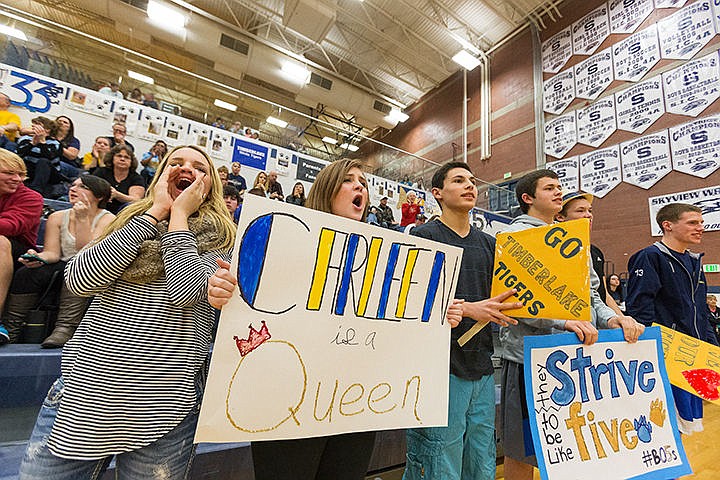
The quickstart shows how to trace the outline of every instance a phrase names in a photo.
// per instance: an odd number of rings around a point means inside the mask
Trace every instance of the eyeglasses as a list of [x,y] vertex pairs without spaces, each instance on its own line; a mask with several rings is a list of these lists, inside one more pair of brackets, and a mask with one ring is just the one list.
[[132,157],[128,155],[124,154],[116,154],[115,156],[116,158],[120,158],[131,159]]

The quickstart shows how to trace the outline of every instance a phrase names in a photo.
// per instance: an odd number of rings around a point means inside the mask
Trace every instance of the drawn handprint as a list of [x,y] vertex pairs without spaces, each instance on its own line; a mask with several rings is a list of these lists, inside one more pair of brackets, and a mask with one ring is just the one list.
[[638,439],[644,443],[648,443],[651,441],[652,425],[649,423],[644,415],[641,415],[639,418],[634,420],[634,427],[638,435]]
[[662,400],[659,398],[651,402],[650,408],[650,412],[649,417],[651,422],[658,426],[662,428],[667,414],[666,410],[664,409],[664,405]]

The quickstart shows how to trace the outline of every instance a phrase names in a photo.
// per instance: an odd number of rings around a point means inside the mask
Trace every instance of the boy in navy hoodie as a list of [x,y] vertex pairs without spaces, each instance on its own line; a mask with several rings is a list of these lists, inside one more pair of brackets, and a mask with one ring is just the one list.
[[[702,254],[690,252],[689,247],[700,244],[704,229],[701,208],[688,204],[674,203],[662,207],[655,217],[663,233],[662,240],[635,253],[628,262],[629,277],[626,303],[627,313],[648,326],[654,322],[714,345],[718,343],[707,313],[706,303],[707,287],[701,261]],[[672,390],[679,416],[678,427],[681,433],[687,434],[702,430],[702,399],[673,386]]]

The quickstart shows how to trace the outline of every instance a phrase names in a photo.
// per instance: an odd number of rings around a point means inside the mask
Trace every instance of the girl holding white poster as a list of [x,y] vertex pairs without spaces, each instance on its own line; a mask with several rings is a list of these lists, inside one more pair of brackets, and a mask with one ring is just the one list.
[[[361,480],[365,478],[374,445],[375,432],[359,432],[347,434],[291,440],[252,442],[252,453],[256,480],[286,480],[297,479],[332,480],[340,478],[348,480]],[[361,169],[361,163],[355,160],[346,159],[332,163],[321,170],[307,198],[305,207],[359,221],[365,221],[369,204],[369,196],[366,179]],[[221,268],[209,279],[208,300],[217,309],[228,303],[235,291],[238,280],[230,273],[230,263],[217,261]]]
[[160,165],[146,197],[125,208],[94,243],[82,250],[70,261],[65,271],[67,286],[75,295],[96,296],[72,339],[64,346],[61,377],[52,386],[41,408],[21,466],[19,478],[29,480],[99,478],[115,456],[118,478],[149,479],[185,479],[194,452],[193,437],[196,426],[215,314],[205,298],[205,288],[218,259],[228,257],[234,241],[235,228],[225,206],[219,177],[208,155],[196,146],[174,148]]

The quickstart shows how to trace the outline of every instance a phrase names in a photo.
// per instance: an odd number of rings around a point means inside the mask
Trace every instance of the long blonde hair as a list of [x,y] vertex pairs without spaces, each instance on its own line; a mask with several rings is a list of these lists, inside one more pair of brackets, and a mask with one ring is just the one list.
[[210,190],[196,212],[201,222],[207,216],[217,229],[216,240],[211,249],[223,251],[229,251],[234,245],[236,226],[229,215],[224,200],[221,180],[212,161],[205,151],[199,147],[192,145],[176,146],[167,153],[158,167],[155,175],[147,190],[144,198],[137,200],[121,210],[114,221],[110,223],[98,240],[99,241],[116,231],[122,228],[134,217],[140,215],[150,209],[154,202],[154,188],[173,154],[180,149],[187,148],[197,151],[206,159],[209,165],[209,173],[212,180]]
[[[307,197],[305,206],[312,209],[328,213],[332,213],[332,203],[339,191],[344,181],[345,177],[352,168],[357,168],[363,171],[363,166],[360,161],[352,159],[340,159],[323,168],[318,174],[313,184]],[[369,208],[369,191],[368,198],[362,217],[362,221],[366,220]]]

